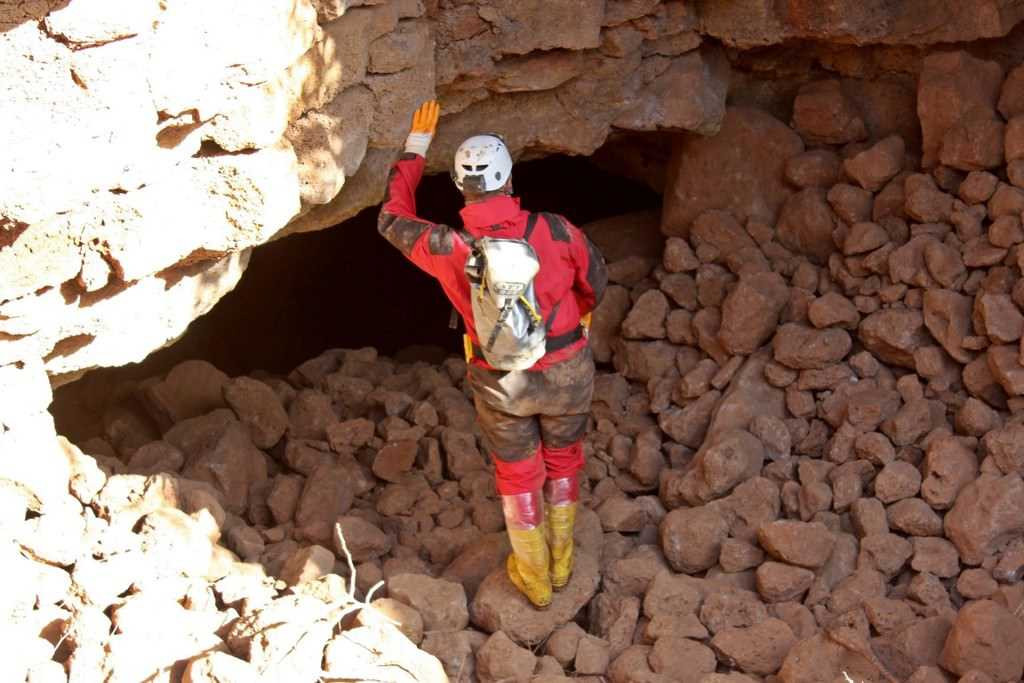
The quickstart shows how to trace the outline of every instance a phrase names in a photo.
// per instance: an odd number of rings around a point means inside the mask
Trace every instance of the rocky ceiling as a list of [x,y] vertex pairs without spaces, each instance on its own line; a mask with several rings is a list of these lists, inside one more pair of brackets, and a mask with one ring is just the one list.
[[943,43],[977,41],[972,49],[1013,53],[1014,37],[1000,41],[1024,16],[1024,4],[1010,0],[837,1],[823,4],[801,0],[490,0],[474,2],[455,0],[222,0],[23,0],[0,6],[0,86],[5,94],[0,137],[0,167],[5,171],[0,198],[0,371],[7,378],[47,375],[61,383],[89,368],[134,362],[173,340],[239,281],[253,247],[287,234],[331,227],[381,199],[385,174],[403,141],[410,113],[423,99],[439,97],[444,115],[429,167],[439,173],[462,137],[482,129],[502,131],[520,158],[556,153],[591,154],[616,133],[653,130],[713,136],[721,126],[727,101],[773,108],[817,71],[853,76],[848,89],[873,101],[913,108],[913,75],[924,54]]

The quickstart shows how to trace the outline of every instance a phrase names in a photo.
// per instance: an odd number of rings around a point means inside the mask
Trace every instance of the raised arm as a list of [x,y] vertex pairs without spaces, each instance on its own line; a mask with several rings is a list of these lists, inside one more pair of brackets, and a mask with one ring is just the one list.
[[407,257],[412,259],[414,246],[421,237],[435,227],[435,223],[419,218],[416,214],[415,192],[424,171],[426,153],[436,128],[439,115],[439,106],[436,101],[427,101],[415,112],[411,129],[406,141],[404,152],[390,171],[385,195],[378,221],[378,231]]

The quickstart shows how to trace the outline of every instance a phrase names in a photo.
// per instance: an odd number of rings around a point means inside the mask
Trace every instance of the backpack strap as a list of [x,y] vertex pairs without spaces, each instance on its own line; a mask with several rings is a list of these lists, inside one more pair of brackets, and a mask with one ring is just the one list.
[[524,241],[529,242],[531,236],[536,226],[539,214],[535,213],[531,213],[528,218],[526,226],[524,230],[523,239]]

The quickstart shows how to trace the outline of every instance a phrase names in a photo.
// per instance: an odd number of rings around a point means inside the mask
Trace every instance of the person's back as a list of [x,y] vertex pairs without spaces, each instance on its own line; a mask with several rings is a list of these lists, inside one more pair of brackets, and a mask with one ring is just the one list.
[[[509,579],[538,607],[550,603],[552,586],[559,588],[567,584],[572,568],[572,528],[578,496],[578,473],[583,464],[582,440],[587,426],[594,377],[593,361],[581,320],[599,303],[608,279],[601,254],[579,229],[558,214],[526,212],[511,194],[511,157],[498,135],[477,135],[465,141],[456,153],[454,179],[467,201],[461,212],[465,231],[423,220],[416,215],[415,191],[424,169],[426,152],[440,113],[436,103],[430,101],[417,110],[404,153],[391,172],[378,226],[380,233],[424,271],[435,277],[464,321],[470,343],[468,382],[473,389],[480,427],[495,463],[496,483],[502,502],[513,550],[508,562]],[[540,310],[536,312],[546,331],[544,353],[529,369],[508,371],[495,368],[486,361],[488,339],[481,339],[474,317],[473,288],[465,269],[474,242],[483,238],[525,240],[540,264],[531,284]]]

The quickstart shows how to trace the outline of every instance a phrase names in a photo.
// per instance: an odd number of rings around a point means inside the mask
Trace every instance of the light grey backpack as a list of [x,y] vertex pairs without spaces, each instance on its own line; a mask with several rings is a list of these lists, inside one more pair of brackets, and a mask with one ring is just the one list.
[[535,251],[528,241],[536,221],[536,214],[531,214],[523,238],[474,238],[467,233],[461,235],[472,250],[464,268],[469,281],[475,328],[483,357],[494,368],[507,371],[527,369],[545,355],[547,331],[534,290],[533,280],[541,266]]

